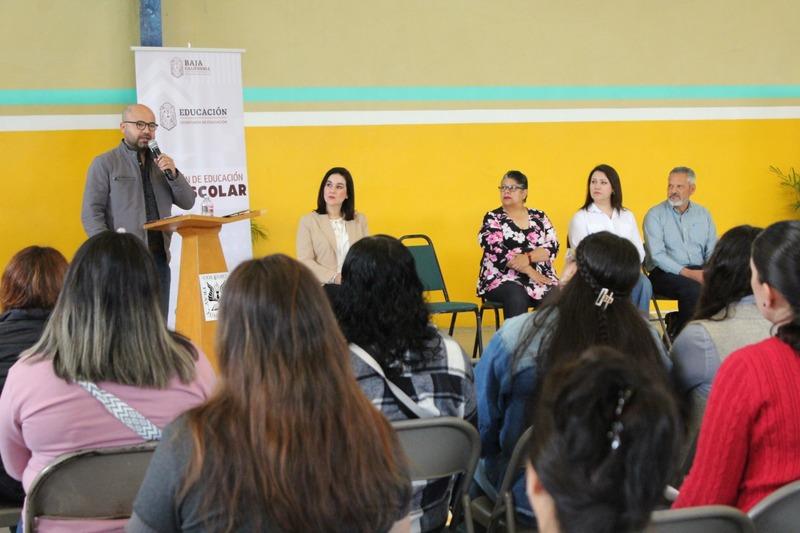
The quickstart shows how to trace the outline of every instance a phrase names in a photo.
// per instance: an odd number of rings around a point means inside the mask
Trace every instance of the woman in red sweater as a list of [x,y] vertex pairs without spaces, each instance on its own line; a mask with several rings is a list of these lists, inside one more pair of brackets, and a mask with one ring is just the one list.
[[762,232],[753,244],[751,263],[752,274],[751,285],[760,311],[773,325],[774,336],[734,352],[723,363],[714,381],[700,433],[697,452],[692,469],[682,485],[679,497],[673,507],[686,507],[710,504],[726,504],[747,511],[762,499],[782,486],[800,478],[800,340],[800,220],[775,223]]

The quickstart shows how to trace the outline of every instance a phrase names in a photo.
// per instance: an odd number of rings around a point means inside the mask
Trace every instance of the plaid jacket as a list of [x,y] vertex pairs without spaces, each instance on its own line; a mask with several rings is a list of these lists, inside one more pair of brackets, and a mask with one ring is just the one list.
[[[400,376],[393,378],[393,382],[419,405],[428,411],[435,412],[440,416],[457,416],[476,423],[476,400],[471,362],[460,347],[448,354],[444,341],[456,342],[440,332],[442,339],[437,357],[416,368],[406,368]],[[454,480],[445,480],[414,482],[411,509],[412,532],[429,531],[442,527],[447,518],[451,490]],[[405,420],[414,416],[395,397],[382,377],[358,356],[351,352],[351,364],[358,382],[368,398],[390,421]]]

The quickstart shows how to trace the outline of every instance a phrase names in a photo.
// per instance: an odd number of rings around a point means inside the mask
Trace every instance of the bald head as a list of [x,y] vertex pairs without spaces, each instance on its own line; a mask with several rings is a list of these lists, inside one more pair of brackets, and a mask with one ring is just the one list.
[[152,110],[148,107],[142,104],[133,104],[128,106],[123,110],[122,115],[122,121],[134,120],[145,120],[138,118],[131,118],[132,115],[137,117],[143,114],[149,115],[150,119],[144,121],[149,122],[154,121],[154,114]]

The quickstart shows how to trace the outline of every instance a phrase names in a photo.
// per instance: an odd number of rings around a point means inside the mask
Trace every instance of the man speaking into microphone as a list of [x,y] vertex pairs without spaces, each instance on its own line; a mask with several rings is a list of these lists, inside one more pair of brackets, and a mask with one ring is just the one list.
[[182,174],[178,171],[172,158],[160,152],[155,141],[156,125],[154,113],[147,106],[136,104],[127,107],[123,112],[120,129],[124,137],[117,147],[96,157],[89,168],[82,203],[81,220],[86,233],[91,236],[106,230],[123,231],[136,235],[146,243],[155,260],[160,285],[161,309],[167,319],[170,286],[169,249],[171,233],[158,231],[145,231],[142,226],[147,222],[171,215],[172,204],[184,209],[191,209],[197,196]]

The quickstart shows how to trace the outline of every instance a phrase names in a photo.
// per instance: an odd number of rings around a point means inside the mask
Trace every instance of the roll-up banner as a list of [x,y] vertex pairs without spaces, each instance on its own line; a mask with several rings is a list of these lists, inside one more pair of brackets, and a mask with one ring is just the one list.
[[[219,216],[249,209],[248,179],[246,166],[241,59],[242,50],[146,47],[133,47],[135,57],[137,100],[152,109],[159,125],[155,135],[161,151],[174,159],[176,166],[198,194],[193,209],[185,211],[173,206],[171,214],[200,213],[203,198],[207,196],[213,203],[214,215]],[[222,225],[220,238],[229,272],[242,261],[252,257],[252,250],[249,220]],[[174,326],[180,263],[180,235],[174,234],[171,245],[171,260],[172,278],[170,300],[169,325]]]

